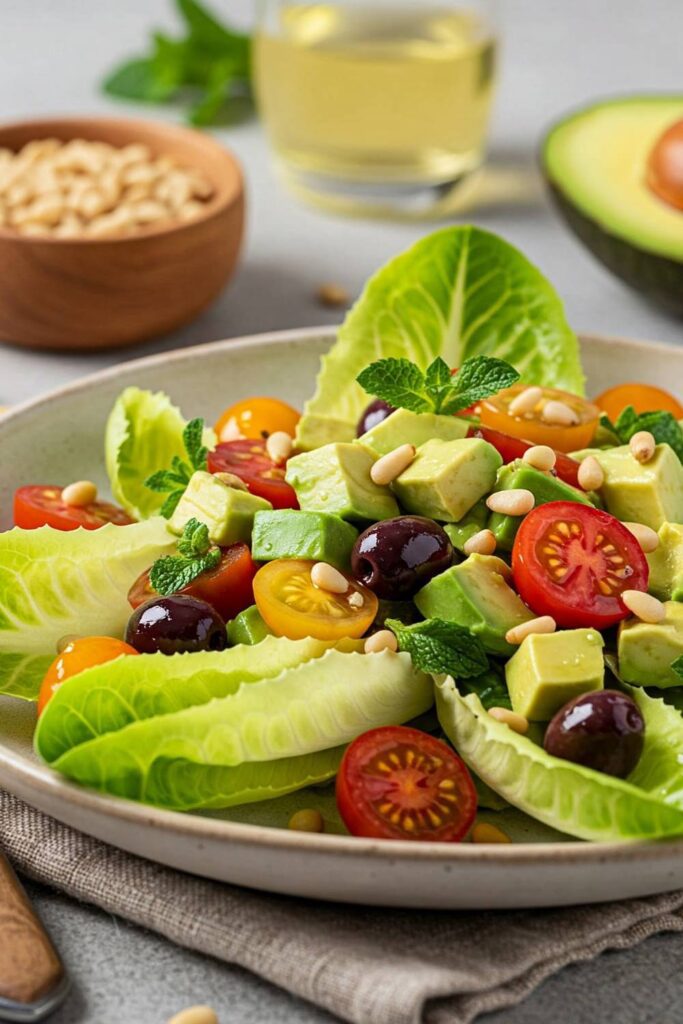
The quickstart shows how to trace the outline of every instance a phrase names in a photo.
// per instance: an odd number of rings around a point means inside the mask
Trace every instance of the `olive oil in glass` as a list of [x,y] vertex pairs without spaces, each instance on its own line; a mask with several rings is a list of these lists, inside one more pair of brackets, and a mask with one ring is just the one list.
[[303,4],[276,0],[263,0],[254,53],[256,87],[261,114],[279,162],[292,183],[308,197],[357,212],[369,209],[426,212],[455,190],[482,162],[494,83],[496,42],[488,4],[430,6],[428,0],[374,0]]

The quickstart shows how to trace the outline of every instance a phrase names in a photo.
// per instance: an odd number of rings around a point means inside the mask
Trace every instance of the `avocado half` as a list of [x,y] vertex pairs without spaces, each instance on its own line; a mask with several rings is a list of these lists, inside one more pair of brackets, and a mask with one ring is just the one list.
[[651,150],[664,130],[683,117],[683,95],[648,95],[609,100],[587,107],[557,122],[544,137],[541,154],[543,170],[552,197],[568,225],[599,261],[624,281],[654,301],[683,314],[683,212],[660,199],[651,191],[646,182],[647,163]]

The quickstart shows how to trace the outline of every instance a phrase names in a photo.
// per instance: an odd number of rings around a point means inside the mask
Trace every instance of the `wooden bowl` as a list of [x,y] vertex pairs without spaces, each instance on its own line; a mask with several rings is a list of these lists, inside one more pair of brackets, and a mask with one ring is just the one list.
[[7,228],[0,228],[0,340],[24,346],[58,349],[91,349],[121,346],[168,332],[193,319],[222,290],[236,266],[243,234],[244,192],[241,169],[235,158],[207,135],[188,129],[153,121],[94,117],[34,120],[0,126],[0,146],[17,150],[31,140],[52,137],[66,141],[75,138],[106,142],[118,147],[133,143],[145,143],[155,155],[169,154],[188,167],[196,169],[212,182],[215,192],[203,212],[192,221],[139,229],[134,235],[102,239],[63,239],[23,236]]

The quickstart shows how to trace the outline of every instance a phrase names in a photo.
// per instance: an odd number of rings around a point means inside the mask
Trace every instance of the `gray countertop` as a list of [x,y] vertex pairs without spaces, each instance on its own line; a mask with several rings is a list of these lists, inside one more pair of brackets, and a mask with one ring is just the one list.
[[[541,129],[557,115],[589,98],[624,92],[680,89],[683,6],[679,0],[502,0],[503,66],[494,124],[487,186],[494,186],[504,178],[514,189],[501,199],[488,187],[489,200],[466,217],[509,238],[545,271],[563,295],[575,329],[676,342],[683,340],[683,324],[644,303],[605,273],[562,228],[546,203],[535,168],[535,152]],[[248,180],[249,222],[243,265],[233,283],[211,310],[185,330],[126,352],[92,355],[47,354],[3,347],[0,351],[0,404],[15,403],[119,360],[188,344],[271,329],[335,322],[339,315],[319,308],[314,290],[322,281],[337,281],[355,295],[374,268],[429,230],[424,224],[398,224],[337,219],[296,206],[273,175],[261,131],[255,121],[217,134],[242,159]],[[243,972],[184,951],[113,918],[33,885],[30,891],[66,957],[76,989],[54,1024],[159,1024],[184,1005],[203,1001],[215,1006],[224,1022],[324,1022],[332,1018]],[[124,0],[96,5],[89,0],[2,0],[0,7],[0,120],[53,113],[127,112],[98,94],[96,84],[106,70],[121,57],[138,52],[148,28],[173,25],[169,0]],[[557,1024],[674,1022],[683,997],[679,938],[662,935],[627,953],[612,954],[565,971],[549,981],[520,1007],[487,1017],[488,1024],[524,1024],[552,1020]],[[253,5],[248,0],[215,0],[214,7],[248,25]],[[130,107],[130,113],[173,118],[171,111]]]

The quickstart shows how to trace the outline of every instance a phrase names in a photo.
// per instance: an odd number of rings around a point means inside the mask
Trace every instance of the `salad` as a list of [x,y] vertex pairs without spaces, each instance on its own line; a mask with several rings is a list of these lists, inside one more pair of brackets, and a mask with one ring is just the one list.
[[[626,383],[587,400],[577,344],[553,288],[522,254],[501,239],[471,226],[432,233],[373,276],[323,361],[314,394],[300,413],[276,396],[248,397],[225,410],[213,427],[183,416],[166,395],[130,387],[119,396],[108,419],[104,447],[113,502],[101,500],[91,482],[28,483],[15,493],[15,527],[0,536],[0,692],[37,703],[36,754],[72,781],[109,793],[178,810],[221,808],[269,799],[335,779],[337,808],[350,834],[388,839],[504,842],[505,831],[477,821],[478,807],[512,806],[569,835],[589,840],[641,840],[683,835],[683,412],[677,397],[647,385]],[[323,830],[314,787],[310,809],[293,816],[292,828]]]

